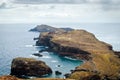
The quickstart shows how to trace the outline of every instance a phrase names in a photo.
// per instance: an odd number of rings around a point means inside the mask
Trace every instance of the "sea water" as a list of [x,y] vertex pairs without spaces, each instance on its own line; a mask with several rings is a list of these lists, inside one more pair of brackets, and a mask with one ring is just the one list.
[[[69,59],[71,58],[63,57],[59,56],[53,52],[49,52],[45,51],[40,54],[44,55],[41,57],[37,57],[31,54],[38,53],[39,50],[44,49],[44,47],[34,46],[35,45],[35,41],[32,39],[39,36],[39,33],[37,32],[29,32],[29,29],[34,28],[34,27],[39,24],[0,24],[0,75],[5,75],[10,74],[11,63],[13,58],[20,57],[35,58],[35,59],[44,61],[48,65],[52,68],[53,72],[54,73],[50,76],[47,77],[65,77],[63,76],[66,72],[67,73],[71,72],[69,71],[75,69],[75,67],[83,63],[81,60]],[[114,50],[119,51],[120,49],[120,36],[119,38],[120,32],[120,24],[118,23],[91,23],[87,24],[83,23],[74,23],[70,24],[50,24],[51,26],[62,27],[69,27],[77,29],[84,29],[90,32],[95,34],[95,35],[98,39],[108,43],[112,45]],[[57,70],[63,73],[62,74],[61,76],[56,76],[54,72],[57,71]],[[60,65],[60,67],[57,66]]]

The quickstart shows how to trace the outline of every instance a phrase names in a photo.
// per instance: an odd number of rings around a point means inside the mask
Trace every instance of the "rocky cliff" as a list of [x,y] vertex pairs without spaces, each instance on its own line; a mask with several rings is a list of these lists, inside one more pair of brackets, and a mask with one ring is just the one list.
[[88,80],[95,79],[93,80],[109,79],[116,80],[120,79],[120,58],[119,60],[118,56],[114,55],[114,50],[113,52],[112,47],[111,45],[104,42],[100,41],[91,33],[84,30],[74,30],[74,31],[59,33],[52,33],[46,32],[48,33],[42,33],[40,36],[38,42],[37,40],[37,45],[43,45],[47,46],[54,51],[58,52],[59,55],[66,56],[78,59],[81,59],[85,61],[86,62],[82,65],[77,67],[76,68],[70,75],[69,78],[72,78],[78,80]]
[[52,71],[49,66],[46,65],[45,62],[36,60],[32,58],[24,58],[21,57],[13,59],[11,67],[11,75],[14,75],[19,77],[28,76],[42,76],[47,74],[47,75],[52,73]]
[[112,47],[111,45],[98,40],[98,38],[97,40],[93,34],[88,32],[84,30],[75,30],[73,31],[61,33],[41,33],[39,37],[39,40],[35,43],[38,45],[43,45],[48,46],[53,50],[57,52],[61,55],[63,56],[67,56],[75,58],[80,59],[88,60],[92,58],[91,54],[96,53],[111,53],[112,51]]

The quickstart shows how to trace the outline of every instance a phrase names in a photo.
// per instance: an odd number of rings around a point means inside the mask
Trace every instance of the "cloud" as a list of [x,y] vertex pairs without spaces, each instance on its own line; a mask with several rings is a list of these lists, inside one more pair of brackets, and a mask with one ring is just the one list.
[[14,7],[14,5],[11,1],[13,0],[0,0],[0,9],[10,9]]
[[[41,22],[120,22],[120,0],[1,0],[0,5],[0,22],[7,23],[15,22],[18,23],[20,22],[25,23],[29,22],[30,23],[35,22],[33,23],[38,22],[38,23]],[[63,3],[65,4],[62,4]]]
[[0,3],[0,9],[2,9],[6,8],[6,3],[2,3],[1,5]]
[[78,5],[85,4],[89,4],[94,5],[94,4],[102,6],[101,7],[101,9],[105,10],[109,10],[113,9],[117,10],[120,9],[120,0],[13,0],[12,2],[16,4],[35,4],[33,5],[38,4],[36,5],[41,4],[80,4]]
[[16,22],[14,23],[37,23],[35,22],[39,23],[44,22],[42,23],[49,22],[54,22],[52,23],[61,22],[65,22],[69,23],[74,22],[119,22],[120,20],[120,12],[119,10],[115,11],[111,10],[112,11],[104,11],[100,9],[97,9],[101,7],[100,5],[92,5],[92,6],[89,4],[81,4],[83,5],[75,4],[70,5],[68,4],[60,4],[62,5],[54,4],[55,5],[51,4],[47,5],[43,4],[45,5],[35,5],[21,6],[21,8],[19,4],[19,7],[14,8],[6,10],[2,10],[0,13],[0,22],[12,23]]
[[[20,6],[25,5],[34,5],[49,4],[79,4],[79,5],[83,4],[87,4],[90,5],[88,4],[93,5],[100,5],[101,7],[100,6],[101,9],[106,11],[107,10],[112,10],[110,9],[115,10],[120,10],[120,0],[1,0],[0,4],[1,2],[2,4],[1,3],[0,6],[3,10],[4,7],[5,9],[7,5],[8,7],[6,8],[13,6],[17,4]],[[8,6],[8,5],[12,3],[12,5]],[[52,6],[51,9],[53,8]],[[17,5],[16,7],[18,7]]]
[[77,4],[86,3],[90,3],[103,4],[120,4],[120,0],[13,0],[14,3],[27,4],[38,4],[42,3],[40,4],[53,3],[57,3],[60,4],[58,3],[72,4]]
[[54,3],[59,3],[62,4],[60,3],[71,4],[75,4],[73,3],[77,4],[82,3],[87,1],[85,0],[15,0],[12,2],[16,3],[25,4],[41,4]]

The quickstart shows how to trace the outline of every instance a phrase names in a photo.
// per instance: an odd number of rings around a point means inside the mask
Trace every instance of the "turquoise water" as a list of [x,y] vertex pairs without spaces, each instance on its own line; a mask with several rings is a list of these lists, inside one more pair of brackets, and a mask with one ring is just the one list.
[[[22,57],[35,58],[39,60],[45,61],[52,69],[54,71],[58,70],[62,72],[63,74],[60,76],[55,76],[54,72],[51,76],[48,77],[64,77],[62,76],[66,73],[69,73],[71,69],[73,69],[77,66],[81,64],[82,64],[82,62],[78,60],[73,60],[68,58],[57,56],[59,55],[52,53],[54,52],[45,52],[47,51],[40,53],[44,56],[42,57],[38,57],[31,55],[34,53],[36,53],[43,48],[35,46],[32,45],[35,45],[35,41],[33,39],[34,37],[38,37],[39,35],[39,33],[32,32],[28,32],[29,29],[33,28],[38,24],[0,24],[0,75],[6,75],[10,73],[11,62],[13,58],[18,57]],[[83,23],[82,24],[74,23],[76,24],[71,23],[73,24],[50,24],[50,25],[58,27],[70,27],[78,29],[84,29],[95,34],[96,37],[101,40],[111,44],[113,45],[113,49],[119,51],[120,51],[120,36],[119,38],[120,32],[120,24],[118,23],[114,24],[110,23],[104,24],[87,24]],[[57,67],[57,65],[61,65],[61,67]]]

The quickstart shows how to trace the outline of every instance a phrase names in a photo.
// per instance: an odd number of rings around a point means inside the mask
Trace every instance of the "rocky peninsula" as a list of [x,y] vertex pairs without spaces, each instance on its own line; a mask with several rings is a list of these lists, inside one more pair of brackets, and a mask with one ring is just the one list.
[[72,58],[84,60],[84,64],[80,65],[82,66],[77,66],[71,73],[68,77],[69,78],[77,80],[90,80],[92,79],[97,80],[101,80],[105,79],[110,80],[119,80],[120,78],[120,58],[116,55],[115,54],[114,50],[113,50],[111,45],[107,43],[100,41],[91,33],[87,31],[83,30],[71,30],[73,31],[63,32],[47,32],[41,33],[37,42],[35,43],[38,45],[42,45],[47,46],[52,50],[58,53],[58,55],[71,57]]
[[45,24],[40,24],[42,25],[38,25],[34,28],[29,30],[29,31],[38,32],[65,32],[75,30],[71,28],[58,28],[50,26]]

